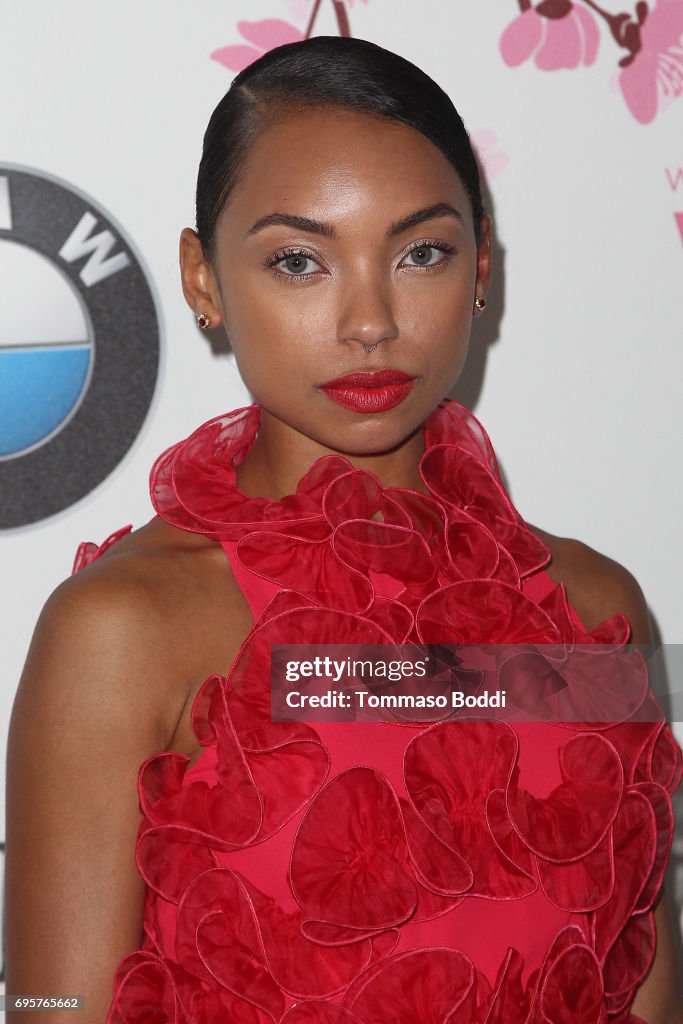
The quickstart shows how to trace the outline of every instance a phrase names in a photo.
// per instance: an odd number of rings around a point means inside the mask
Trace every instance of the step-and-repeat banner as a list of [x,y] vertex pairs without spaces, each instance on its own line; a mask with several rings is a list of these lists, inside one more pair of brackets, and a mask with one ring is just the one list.
[[[495,278],[486,313],[475,325],[469,361],[454,397],[473,409],[492,437],[514,501],[527,520],[555,534],[579,538],[625,565],[639,579],[651,608],[657,643],[683,644],[681,585],[683,498],[680,479],[681,282],[683,251],[683,0],[488,0],[434,0],[421,4],[400,0],[204,0],[200,7],[161,0],[94,5],[81,0],[38,5],[6,0],[0,6],[0,534],[2,573],[0,735],[5,739],[14,694],[36,617],[49,593],[69,572],[80,540],[102,540],[123,524],[143,525],[152,515],[146,480],[155,455],[211,416],[250,401],[226,345],[198,331],[181,294],[177,262],[178,232],[193,221],[194,186],[205,122],[237,71],[274,46],[312,34],[348,34],[378,42],[421,65],[451,94],[474,140],[487,180],[486,201],[494,219]],[[668,883],[682,903],[683,839],[678,834]]]

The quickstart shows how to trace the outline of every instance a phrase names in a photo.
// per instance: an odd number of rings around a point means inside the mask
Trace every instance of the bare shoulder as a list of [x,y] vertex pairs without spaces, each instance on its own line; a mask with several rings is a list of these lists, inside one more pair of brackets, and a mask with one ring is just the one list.
[[644,595],[638,582],[629,570],[617,561],[597,551],[580,540],[556,536],[528,523],[529,528],[550,550],[551,560],[546,569],[553,582],[564,582],[570,601],[587,627],[591,629],[618,612],[623,613],[632,625],[634,642],[650,642],[649,616]]
[[[197,745],[190,718],[191,697],[208,675],[225,671],[241,631],[249,631],[227,560],[221,546],[155,521],[120,540],[91,565],[60,585],[48,599],[38,621],[12,709],[7,753],[6,954],[8,990],[18,992],[83,992],[90,1008],[90,1019],[104,1020],[111,997],[111,982],[117,962],[142,941],[144,885],[134,857],[140,819],[138,781],[140,765],[165,749],[193,754]],[[76,1019],[61,1009],[59,1019]]]
[[[208,675],[226,670],[233,632],[236,640],[249,629],[250,618],[243,598],[233,578],[227,559],[219,544],[156,520],[118,541],[96,561],[59,585],[46,602],[36,627],[18,697],[23,689],[47,689],[57,666],[70,665],[71,672],[60,672],[63,700],[66,696],[64,689],[78,691],[71,696],[86,697],[89,687],[97,686],[99,700],[114,699],[158,719],[158,741],[170,742],[183,704]],[[52,687],[40,698],[55,699]]]

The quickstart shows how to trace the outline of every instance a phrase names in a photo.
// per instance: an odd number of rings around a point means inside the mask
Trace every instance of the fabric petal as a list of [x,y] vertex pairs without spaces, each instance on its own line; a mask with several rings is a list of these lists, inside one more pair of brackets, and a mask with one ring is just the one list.
[[650,802],[645,794],[632,787],[626,792],[613,826],[613,842],[615,873],[615,884],[613,896],[608,904],[597,909],[592,916],[593,942],[596,953],[602,962],[631,916],[655,866],[657,847],[657,829],[655,815]]
[[605,991],[614,1003],[620,997],[626,997],[628,1003],[635,993],[635,989],[648,973],[655,953],[656,933],[653,912],[631,917],[610,949],[603,966]]
[[504,689],[510,704],[533,719],[564,724],[570,728],[601,729],[633,717],[645,700],[648,689],[647,665],[641,656],[607,648],[607,654],[603,653],[603,646],[583,645],[565,647],[564,655],[559,645],[548,649],[545,645],[531,650],[522,648],[519,653],[506,653],[506,660],[500,669],[498,685]]
[[185,1024],[185,1019],[181,1014],[171,973],[162,959],[150,952],[136,951],[123,958],[117,967],[114,980],[114,995],[105,1024],[135,1024],[154,1015],[154,1020],[160,1024]]
[[483,1024],[523,1024],[527,1019],[529,1004],[529,994],[522,982],[523,960],[517,950],[510,948],[498,972],[495,985],[491,994]]
[[540,883],[549,900],[556,906],[573,913],[583,913],[593,910],[607,903],[614,889],[615,880],[611,833],[607,833],[595,849],[579,859],[565,863],[553,863],[537,859],[538,870]]
[[541,966],[531,974],[528,983],[530,994],[530,1009],[528,1019],[524,1024],[544,1024],[548,1020],[541,1008],[541,998],[546,980],[559,957],[567,950],[575,950],[586,946],[585,936],[581,929],[575,925],[568,925],[559,931],[550,944]]
[[387,780],[378,771],[358,766],[339,774],[325,786],[308,808],[294,839],[290,868],[292,890],[306,917],[364,930],[388,928],[406,919],[415,909],[417,896],[415,883],[407,869],[408,852],[397,797]]
[[422,602],[417,611],[417,624],[420,641],[430,643],[458,643],[472,645],[480,644],[555,643],[561,638],[557,627],[543,611],[520,591],[499,581],[475,580],[455,583],[436,592]]
[[344,572],[334,549],[327,544],[310,542],[278,533],[255,532],[239,541],[237,548],[238,556],[245,566],[259,575],[326,607],[354,613],[361,613],[369,607],[373,598],[372,586],[362,573],[349,567]]
[[216,855],[206,841],[205,837],[194,830],[168,826],[143,827],[136,844],[136,862],[141,875],[149,887],[168,901],[178,904],[183,894],[196,878],[205,871],[218,866]]
[[404,755],[404,773],[407,791],[417,813],[438,839],[462,858],[467,850],[467,863],[475,877],[469,893],[493,898],[512,899],[527,895],[536,888],[536,883],[521,869],[511,862],[493,840],[486,819],[486,800],[491,789],[504,787],[516,760],[518,743],[513,730],[505,724],[488,721],[437,723],[411,740]]
[[355,1015],[338,1004],[319,1000],[306,1000],[297,1003],[287,1011],[281,1020],[281,1024],[364,1024]]
[[536,798],[520,787],[512,784],[507,793],[508,812],[514,827],[529,849],[542,859],[553,862],[568,862],[590,853],[600,842],[616,817],[623,791],[623,768],[614,747],[598,733],[574,735],[560,751],[560,765],[564,781],[546,798]]
[[639,783],[631,788],[647,798],[653,811],[656,828],[655,854],[651,872],[641,892],[633,912],[640,913],[650,910],[657,899],[663,883],[664,874],[671,850],[675,825],[672,805],[668,794],[664,788],[654,783]]
[[176,950],[179,961],[199,979],[209,982],[214,979],[235,996],[277,1020],[284,1010],[284,997],[267,969],[258,923],[249,897],[239,876],[227,868],[216,868],[201,875],[185,893],[179,905],[177,919]]
[[435,1024],[456,1019],[454,1015],[470,993],[475,983],[475,974],[472,963],[458,950],[433,948],[401,953],[387,959],[364,980],[363,975],[352,987],[344,1004],[366,1024],[386,1024],[388,1016],[394,1024]]
[[457,853],[440,840],[426,825],[408,802],[400,799],[408,846],[418,879],[422,885],[440,894],[451,896],[465,892],[473,883],[473,874],[466,861]]
[[651,781],[663,786],[671,794],[679,787],[683,773],[683,751],[674,737],[670,726],[665,721],[661,721],[651,737],[649,744],[642,753],[638,761],[634,774],[634,781]]
[[381,573],[390,573],[397,563],[402,566],[401,577],[405,584],[417,583],[426,584],[435,579],[436,571],[427,544],[419,534],[403,527],[362,520],[352,520],[337,527],[332,538],[332,547],[339,560],[353,571],[371,570]]
[[375,950],[371,941],[366,938],[357,942],[322,945],[309,941],[301,928],[301,916],[299,912],[287,913],[270,898],[261,892],[252,884],[243,882],[249,895],[258,925],[266,965],[277,986],[289,995],[298,998],[325,998],[347,987],[355,976],[375,958]]
[[531,878],[532,874],[532,858],[530,852],[515,830],[508,816],[505,789],[491,789],[486,800],[486,817],[488,826],[495,843],[510,861]]
[[101,556],[123,537],[131,533],[132,529],[132,524],[128,524],[115,531],[111,534],[99,545],[92,542],[83,542],[79,544],[75,555],[71,573],[73,575],[91,564]]
[[554,1024],[606,1024],[607,1016],[603,996],[603,985],[600,966],[594,953],[585,945],[576,945],[564,950],[557,958],[548,971],[540,993],[540,1008],[545,1020]]

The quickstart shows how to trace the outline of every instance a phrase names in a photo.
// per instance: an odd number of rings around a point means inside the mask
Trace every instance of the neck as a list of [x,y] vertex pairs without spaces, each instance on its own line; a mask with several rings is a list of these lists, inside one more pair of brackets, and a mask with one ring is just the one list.
[[237,485],[241,491],[251,497],[259,496],[277,500],[295,492],[300,480],[316,460],[327,455],[341,455],[356,469],[370,472],[377,476],[384,487],[399,487],[429,493],[419,473],[419,460],[425,449],[423,431],[421,426],[395,448],[380,453],[358,454],[328,447],[290,428],[265,410],[261,410],[260,428],[252,448],[236,468]]

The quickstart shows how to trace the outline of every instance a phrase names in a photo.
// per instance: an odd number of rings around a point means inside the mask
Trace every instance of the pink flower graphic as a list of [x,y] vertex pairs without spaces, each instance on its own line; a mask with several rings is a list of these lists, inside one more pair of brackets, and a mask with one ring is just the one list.
[[305,39],[303,32],[294,25],[279,19],[266,19],[254,22],[240,21],[237,26],[241,35],[250,45],[234,45],[217,49],[210,54],[211,59],[215,60],[236,72],[243,70],[266,52],[278,46]]
[[503,150],[498,148],[498,140],[496,132],[490,129],[484,129],[472,133],[471,141],[480,165],[484,172],[487,179],[490,180],[500,174],[508,164],[508,155]]
[[288,5],[287,4],[290,17],[295,21],[305,22],[310,12],[310,0],[289,0]]
[[676,212],[674,216],[677,226],[681,236],[681,240],[683,241],[683,212]]
[[595,61],[599,40],[599,32],[596,20],[590,12],[583,7],[565,0],[545,0],[535,8],[529,6],[508,25],[500,40],[500,48],[503,59],[508,66],[515,67],[532,57],[537,67],[545,71],[577,67],[581,64],[590,65]]
[[629,111],[639,123],[646,124],[652,122],[660,110],[683,92],[683,0],[660,0],[648,14],[641,28],[641,49],[619,75],[618,83]]

